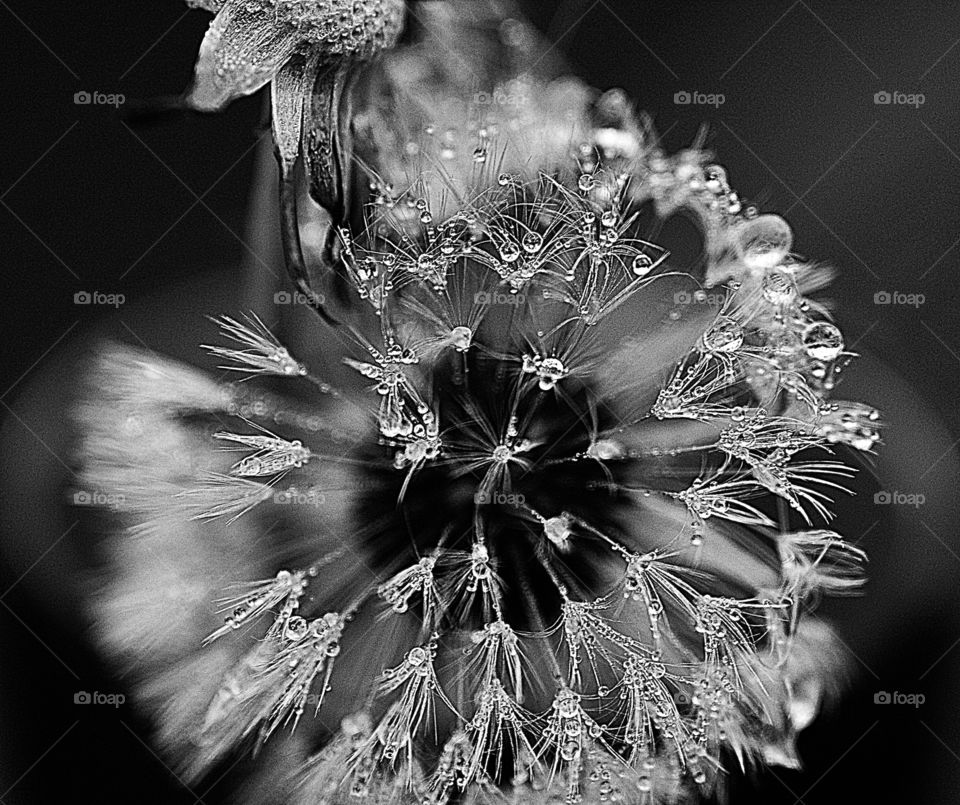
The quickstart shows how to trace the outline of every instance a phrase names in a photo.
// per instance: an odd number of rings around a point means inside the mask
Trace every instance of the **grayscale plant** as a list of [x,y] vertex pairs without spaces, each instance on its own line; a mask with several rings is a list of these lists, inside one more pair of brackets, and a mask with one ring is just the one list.
[[[727,774],[762,763],[796,766],[795,735],[811,722],[843,671],[834,635],[808,612],[820,595],[857,591],[862,552],[829,529],[831,499],[853,472],[843,458],[878,442],[878,414],[866,405],[831,398],[850,353],[824,305],[813,300],[830,273],[794,257],[788,223],[741,200],[700,146],[669,156],[619,91],[597,98],[578,82],[516,69],[533,38],[528,28],[494,3],[228,1],[198,4],[218,14],[202,48],[190,104],[209,109],[273,81],[274,134],[281,167],[286,249],[293,280],[317,313],[312,338],[343,367],[315,372],[254,313],[222,316],[220,338],[208,348],[236,383],[127,347],[106,348],[82,411],[84,484],[116,494],[114,556],[94,613],[103,645],[133,673],[139,701],[157,726],[157,745],[194,778],[239,752],[263,750],[272,761],[271,798],[298,803],[679,802],[711,792]],[[682,272],[664,249],[642,237],[645,221],[691,215],[703,232],[703,266]],[[456,56],[465,52],[474,75],[509,71],[484,88],[467,91]],[[483,38],[454,35],[483,30],[503,58],[488,58]]]

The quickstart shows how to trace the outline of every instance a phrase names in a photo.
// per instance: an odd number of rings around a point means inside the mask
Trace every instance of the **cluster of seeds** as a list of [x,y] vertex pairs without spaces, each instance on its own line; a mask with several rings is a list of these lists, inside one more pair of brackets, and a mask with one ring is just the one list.
[[[370,103],[350,120],[338,119],[351,69],[398,42],[408,5],[402,0],[187,0],[216,14],[200,54],[189,104],[210,110],[273,81],[273,130],[281,165],[286,255],[295,282],[331,326],[318,336],[353,376],[338,389],[287,348],[257,316],[220,320],[228,344],[207,347],[229,369],[261,381],[299,386],[287,396],[253,382],[219,386],[163,365],[125,358],[138,372],[176,379],[183,388],[125,388],[130,399],[150,398],[163,416],[210,424],[215,447],[236,453],[170,496],[161,487],[138,511],[160,520],[243,521],[287,535],[283,555],[264,578],[240,585],[221,602],[225,620],[205,641],[246,641],[193,737],[200,767],[208,767],[254,734],[259,742],[332,704],[347,715],[306,764],[286,800],[307,803],[671,803],[714,786],[732,764],[789,759],[799,722],[789,714],[815,710],[823,681],[816,677],[818,643],[800,614],[818,594],[856,590],[862,553],[825,528],[831,497],[851,473],[834,450],[870,450],[878,440],[877,413],[863,404],[828,399],[851,354],[825,309],[807,296],[824,285],[826,273],[793,257],[789,224],[743,200],[698,146],[668,156],[619,91],[607,92],[591,109],[583,86],[515,74],[482,103],[450,105],[451,87],[462,95],[462,77],[432,56],[430,36],[382,59],[383,103]],[[347,297],[342,323],[334,323],[311,282],[301,241],[297,165],[305,168],[311,199],[341,222],[351,167],[344,140],[352,126],[360,161],[375,163],[362,227],[339,227],[330,256]],[[668,252],[641,236],[650,210],[659,220],[683,210],[701,224],[704,263],[687,274],[668,268]],[[522,22],[499,21],[504,57],[529,64]],[[318,525],[331,478],[350,487],[339,523]],[[336,675],[378,627],[377,667]]]
[[[359,612],[382,601],[383,617],[406,619],[414,642],[386,653],[383,671],[363,684],[327,694],[356,699],[356,711],[307,767],[298,786],[306,801],[380,801],[387,793],[403,802],[485,801],[521,789],[547,801],[649,802],[676,799],[684,789],[712,786],[727,757],[764,759],[769,745],[770,712],[790,705],[790,652],[803,651],[797,614],[813,592],[852,590],[861,554],[830,530],[790,531],[790,512],[803,523],[830,516],[828,495],[850,471],[830,453],[834,445],[868,449],[877,441],[876,414],[865,406],[826,400],[847,357],[840,332],[801,291],[809,270],[789,257],[790,233],[782,219],[741,209],[721,170],[693,157],[639,160],[622,134],[617,155],[590,148],[597,161],[568,182],[546,174],[530,180],[505,174],[441,220],[416,190],[371,204],[363,232],[340,231],[342,266],[356,296],[355,317],[339,329],[362,390],[335,390],[287,352],[258,319],[223,319],[224,332],[241,347],[211,347],[233,369],[303,381],[361,413],[359,429],[335,435],[219,432],[216,439],[252,451],[184,500],[196,517],[246,514],[284,491],[321,487],[324,462],[353,461],[365,479],[355,518],[378,528],[375,548],[346,533],[339,538],[366,557],[380,578],[325,611],[324,576],[335,572],[338,555],[320,556],[249,588],[212,640],[273,612],[271,624],[246,661],[258,670],[232,709],[219,700],[207,732],[232,735],[257,729],[262,738],[302,717],[311,690],[329,691],[333,665]],[[646,300],[666,297],[686,278],[665,268],[666,253],[637,235],[639,208],[648,201],[695,206],[728,277],[714,309],[687,292],[702,320],[675,304],[656,322],[665,338],[687,326],[687,346],[652,374],[630,374],[655,342],[633,341],[629,328]],[[761,556],[757,579],[739,577],[721,558],[725,549]],[[265,414],[294,422],[276,402]],[[246,720],[243,731],[223,726],[234,718]]]

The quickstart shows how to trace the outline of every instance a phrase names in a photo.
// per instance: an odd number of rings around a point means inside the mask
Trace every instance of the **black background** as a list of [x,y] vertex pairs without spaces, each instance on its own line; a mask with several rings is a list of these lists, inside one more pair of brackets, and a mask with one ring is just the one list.
[[[960,250],[960,89],[960,8],[949,2],[589,2],[526,2],[530,14],[582,77],[599,88],[622,86],[652,115],[670,150],[682,148],[708,123],[708,141],[743,196],[788,217],[795,229],[795,251],[839,268],[832,292],[848,343],[864,355],[841,396],[867,399],[883,408],[892,428],[875,470],[858,481],[859,498],[842,504],[837,528],[870,552],[872,582],[864,598],[828,606],[849,648],[855,679],[844,704],[803,736],[806,771],[764,775],[759,795],[734,790],[733,802],[797,803],[870,802],[954,803],[960,793],[958,554],[956,413],[960,390],[960,333],[956,275]],[[172,1],[45,4],[0,0],[5,122],[0,177],[3,284],[0,402],[4,425],[3,565],[0,588],[0,801],[8,805],[66,800],[213,803],[223,795],[218,789],[188,791],[144,745],[144,726],[130,710],[74,706],[75,690],[123,690],[86,647],[82,616],[67,580],[82,549],[49,522],[57,473],[66,478],[59,449],[41,434],[45,413],[29,392],[69,395],[69,376],[57,377],[80,335],[99,325],[138,341],[141,332],[132,307],[118,310],[73,305],[76,291],[120,292],[133,302],[211,273],[236,282],[247,248],[241,242],[263,101],[246,98],[218,116],[178,116],[131,130],[110,107],[74,105],[76,91],[123,93],[129,100],[178,93],[185,87],[209,16]],[[871,498],[877,489],[925,495],[923,507],[876,506]],[[924,694],[920,708],[873,704],[877,690]],[[675,92],[723,93],[722,107],[676,105]],[[875,92],[923,93],[922,106],[874,104]],[[874,304],[878,292],[924,295],[919,306]]]

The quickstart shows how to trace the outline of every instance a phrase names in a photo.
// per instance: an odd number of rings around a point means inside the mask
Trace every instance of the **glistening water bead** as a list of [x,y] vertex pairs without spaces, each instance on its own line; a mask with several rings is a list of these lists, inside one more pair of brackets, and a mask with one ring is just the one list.
[[711,352],[730,353],[736,352],[744,343],[744,335],[742,327],[735,321],[729,317],[721,316],[702,338],[706,350]]
[[805,351],[812,359],[828,362],[836,359],[844,348],[844,342],[842,334],[838,327],[828,322],[816,322],[807,326],[803,333],[802,339]]
[[777,215],[765,214],[741,223],[737,232],[737,247],[743,263],[751,269],[766,269],[773,268],[781,264],[788,254],[792,245],[792,232],[786,221]]
[[530,254],[535,254],[543,247],[543,237],[540,233],[531,231],[525,234],[521,241],[521,245],[524,251]]
[[786,271],[776,269],[766,272],[761,284],[763,296],[771,303],[778,306],[784,306],[792,303],[797,298],[797,290],[794,278]]
[[642,253],[638,253],[633,260],[631,266],[633,274],[639,277],[643,277],[651,271],[654,263],[653,259],[649,255]]

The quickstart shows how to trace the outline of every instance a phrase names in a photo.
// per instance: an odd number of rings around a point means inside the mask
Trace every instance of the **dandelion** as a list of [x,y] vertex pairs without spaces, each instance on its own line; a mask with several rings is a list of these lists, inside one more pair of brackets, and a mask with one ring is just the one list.
[[[221,601],[229,615],[195,651],[220,651],[222,679],[194,723],[183,722],[199,750],[189,764],[200,775],[251,735],[267,745],[332,710],[340,729],[307,740],[314,751],[293,769],[290,801],[425,803],[539,801],[671,802],[721,785],[732,756],[741,765],[794,757],[791,745],[807,714],[825,686],[816,673],[818,647],[805,612],[814,596],[855,590],[863,553],[821,526],[848,472],[842,448],[870,449],[878,439],[876,414],[865,406],[828,400],[847,354],[839,331],[803,293],[819,287],[816,272],[790,256],[792,236],[784,220],[743,206],[721,170],[696,149],[668,158],[613,95],[600,101],[600,122],[574,148],[566,168],[525,177],[501,172],[492,136],[475,175],[476,192],[431,206],[441,194],[422,176],[399,205],[371,201],[361,226],[338,228],[342,276],[349,284],[350,316],[333,330],[355,383],[334,391],[254,316],[219,320],[226,346],[207,347],[246,381],[220,385],[186,369],[107,356],[100,365],[100,382],[118,393],[85,410],[87,477],[129,493],[125,516],[134,530],[160,517],[191,524],[193,539],[212,533],[220,545],[236,533],[272,567]],[[705,279],[723,299],[719,305],[682,303],[675,293],[697,281],[667,267],[666,252],[639,236],[639,210],[651,204],[663,215],[682,207],[701,219],[709,257]],[[153,491],[129,477],[149,474],[152,458],[111,430],[110,421],[135,414],[195,446],[207,465]],[[183,385],[190,404],[137,380],[160,371]],[[261,20],[269,4],[226,5],[219,14]],[[298,45],[282,15],[275,22],[289,57]],[[293,506],[309,490],[317,506]],[[118,473],[119,455],[134,469]]]

